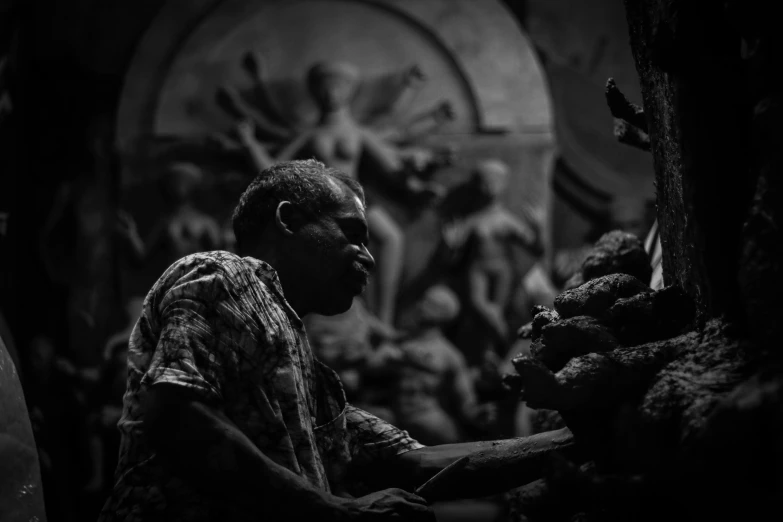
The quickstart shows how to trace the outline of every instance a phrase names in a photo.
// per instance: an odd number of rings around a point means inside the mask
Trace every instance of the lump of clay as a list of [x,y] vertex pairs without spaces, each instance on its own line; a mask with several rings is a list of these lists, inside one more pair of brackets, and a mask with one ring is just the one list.
[[647,254],[642,243],[635,235],[617,230],[603,235],[598,241],[583,262],[581,271],[583,278],[587,281],[610,274],[622,273],[632,276],[649,285],[652,275],[652,268]]
[[571,358],[591,353],[601,353],[611,351],[619,346],[619,342],[610,330],[594,318],[586,316],[577,316],[547,324],[542,329],[541,342],[534,342],[531,348],[532,353],[552,371],[560,371]]
[[541,305],[532,306],[531,312],[534,317],[533,321],[526,324],[519,328],[517,335],[519,338],[536,340],[540,337],[542,328],[546,325],[559,320],[560,318],[557,312]]
[[694,331],[671,339],[632,347],[622,347],[606,353],[591,353],[571,359],[559,372],[552,372],[538,357],[524,356],[513,358],[512,363],[518,375],[505,377],[504,381],[513,390],[520,390],[520,396],[531,408],[556,410],[561,413],[580,408],[605,409],[647,389],[657,373],[680,353],[691,345],[698,335]]
[[651,292],[650,287],[638,279],[626,274],[611,274],[590,281],[576,288],[563,292],[554,301],[555,309],[561,318],[568,318],[583,315],[587,315],[600,318],[604,316],[607,310],[619,299],[632,297],[638,294]]
[[532,321],[532,339],[535,340],[541,336],[542,330],[546,325],[556,322],[560,320],[559,314],[555,311],[542,306],[533,308],[537,312]]
[[692,300],[679,287],[673,286],[650,293],[643,293],[627,298],[620,299],[607,310],[606,317],[607,323],[612,326],[615,335],[623,345],[641,344],[673,337],[680,334],[693,320],[695,310]]

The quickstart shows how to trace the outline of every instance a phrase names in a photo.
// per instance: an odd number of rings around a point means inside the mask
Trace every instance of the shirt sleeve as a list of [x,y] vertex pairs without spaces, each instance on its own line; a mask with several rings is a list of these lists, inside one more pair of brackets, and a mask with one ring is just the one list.
[[168,288],[159,301],[148,304],[155,309],[145,311],[157,315],[160,326],[160,335],[148,368],[141,380],[142,385],[150,386],[162,383],[177,385],[189,390],[205,402],[219,403],[223,401],[226,384],[238,378],[238,363],[235,339],[241,336],[241,322],[234,317],[235,312],[225,275],[208,267],[201,267],[197,270],[189,271]]
[[346,425],[349,437],[350,447],[353,462],[360,465],[364,465],[379,461],[388,459],[406,452],[426,447],[409,436],[408,432],[395,427],[379,418],[354,406],[346,405]]

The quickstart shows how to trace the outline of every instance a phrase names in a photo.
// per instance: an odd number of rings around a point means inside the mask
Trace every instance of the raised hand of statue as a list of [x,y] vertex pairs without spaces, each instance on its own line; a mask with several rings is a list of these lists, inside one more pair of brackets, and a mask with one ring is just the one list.
[[406,179],[406,187],[418,204],[433,205],[437,204],[446,195],[446,189],[441,185],[435,183],[424,181],[414,176],[411,176]]
[[239,138],[242,143],[246,145],[257,142],[255,136],[256,129],[255,125],[253,121],[248,119],[245,119],[236,124],[236,131]]
[[439,169],[453,165],[457,157],[457,148],[452,145],[444,145],[430,148],[416,147],[408,147],[400,151],[401,156],[405,164],[420,178],[431,178]]
[[438,126],[447,122],[452,121],[456,118],[456,114],[453,105],[450,101],[447,100],[440,103],[436,108],[433,113],[433,119]]
[[409,68],[406,78],[406,81],[408,85],[426,81],[427,77],[425,73],[419,65],[414,65]]
[[405,164],[409,166],[414,171],[418,173],[422,173],[431,165],[435,162],[436,153],[431,149],[419,147],[409,147],[400,151],[400,154]]
[[145,253],[145,249],[144,242],[139,234],[137,226],[131,215],[124,211],[118,209],[115,224],[114,231],[118,238],[130,248],[131,252],[137,261],[143,260]]
[[138,228],[134,220],[131,215],[124,211],[118,210],[117,212],[115,226],[115,232],[123,239],[131,240],[139,238]]

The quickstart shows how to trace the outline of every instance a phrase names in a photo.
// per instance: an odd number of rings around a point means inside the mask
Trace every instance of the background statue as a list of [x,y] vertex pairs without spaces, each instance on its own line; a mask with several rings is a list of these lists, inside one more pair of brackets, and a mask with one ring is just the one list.
[[[450,105],[446,101],[429,111],[413,116],[403,123],[395,115],[402,104],[411,99],[416,83],[424,79],[417,67],[410,68],[391,88],[380,104],[368,108],[362,122],[354,113],[351,103],[356,101],[360,85],[359,70],[352,65],[339,62],[320,62],[311,67],[307,76],[307,86],[318,111],[316,121],[308,123],[290,122],[276,111],[262,77],[261,60],[255,55],[248,52],[243,64],[254,83],[252,104],[234,89],[227,87],[220,88],[217,97],[218,104],[228,113],[241,122],[237,128],[237,138],[249,153],[257,169],[263,169],[277,162],[300,158],[314,157],[352,176],[359,177],[360,161],[368,160],[370,167],[362,170],[361,175],[377,174],[406,191],[409,197],[416,196],[426,200],[438,195],[442,189],[411,174],[420,174],[444,161],[434,152],[409,146],[416,138],[434,130],[453,117]],[[399,226],[384,208],[370,199],[367,216],[371,234],[378,247],[374,253],[378,264],[378,317],[387,324],[394,324],[396,299],[403,263],[403,235]]]
[[116,299],[113,273],[112,234],[112,217],[114,213],[110,183],[113,176],[115,154],[109,120],[100,115],[92,121],[85,137],[89,156],[72,158],[77,162],[73,176],[60,182],[38,238],[39,254],[47,275],[67,296],[67,351],[80,363],[93,363],[99,359],[100,339],[109,320],[110,305]]
[[471,431],[479,432],[495,420],[496,412],[493,403],[480,404],[475,392],[473,378],[463,355],[444,335],[441,328],[456,318],[459,312],[460,304],[456,294],[443,285],[436,285],[427,290],[422,298],[416,305],[417,324],[406,340],[400,344],[401,358],[415,364],[398,364],[398,378],[394,385],[393,408],[398,426],[409,431],[417,440],[429,445],[454,443],[466,440]]
[[449,245],[460,252],[461,285],[465,294],[467,307],[464,321],[459,322],[467,332],[481,331],[481,341],[476,342],[472,352],[466,354],[471,365],[479,365],[488,357],[495,361],[497,355],[503,356],[512,341],[505,315],[509,302],[522,274],[516,273],[512,247],[519,246],[529,250],[537,257],[542,251],[539,234],[534,226],[511,213],[503,204],[500,199],[507,184],[509,169],[503,162],[496,160],[484,160],[477,165],[467,183],[468,192],[473,195],[470,210],[444,228],[444,239]]
[[159,188],[164,201],[164,213],[154,226],[147,239],[142,240],[132,216],[120,211],[118,223],[119,233],[129,247],[134,260],[141,263],[160,252],[164,253],[168,263],[190,254],[222,248],[223,231],[215,219],[196,208],[193,195],[203,178],[201,170],[191,163],[175,163],[168,166],[163,172],[159,180]]

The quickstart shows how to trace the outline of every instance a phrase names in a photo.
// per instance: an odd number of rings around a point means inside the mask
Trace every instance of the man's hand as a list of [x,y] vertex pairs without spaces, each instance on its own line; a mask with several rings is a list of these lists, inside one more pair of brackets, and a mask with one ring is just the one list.
[[418,522],[432,522],[436,520],[433,512],[429,507],[424,499],[414,494],[401,489],[384,489],[356,499],[341,499],[341,510],[345,515],[347,520],[361,522],[376,522],[395,521]]

